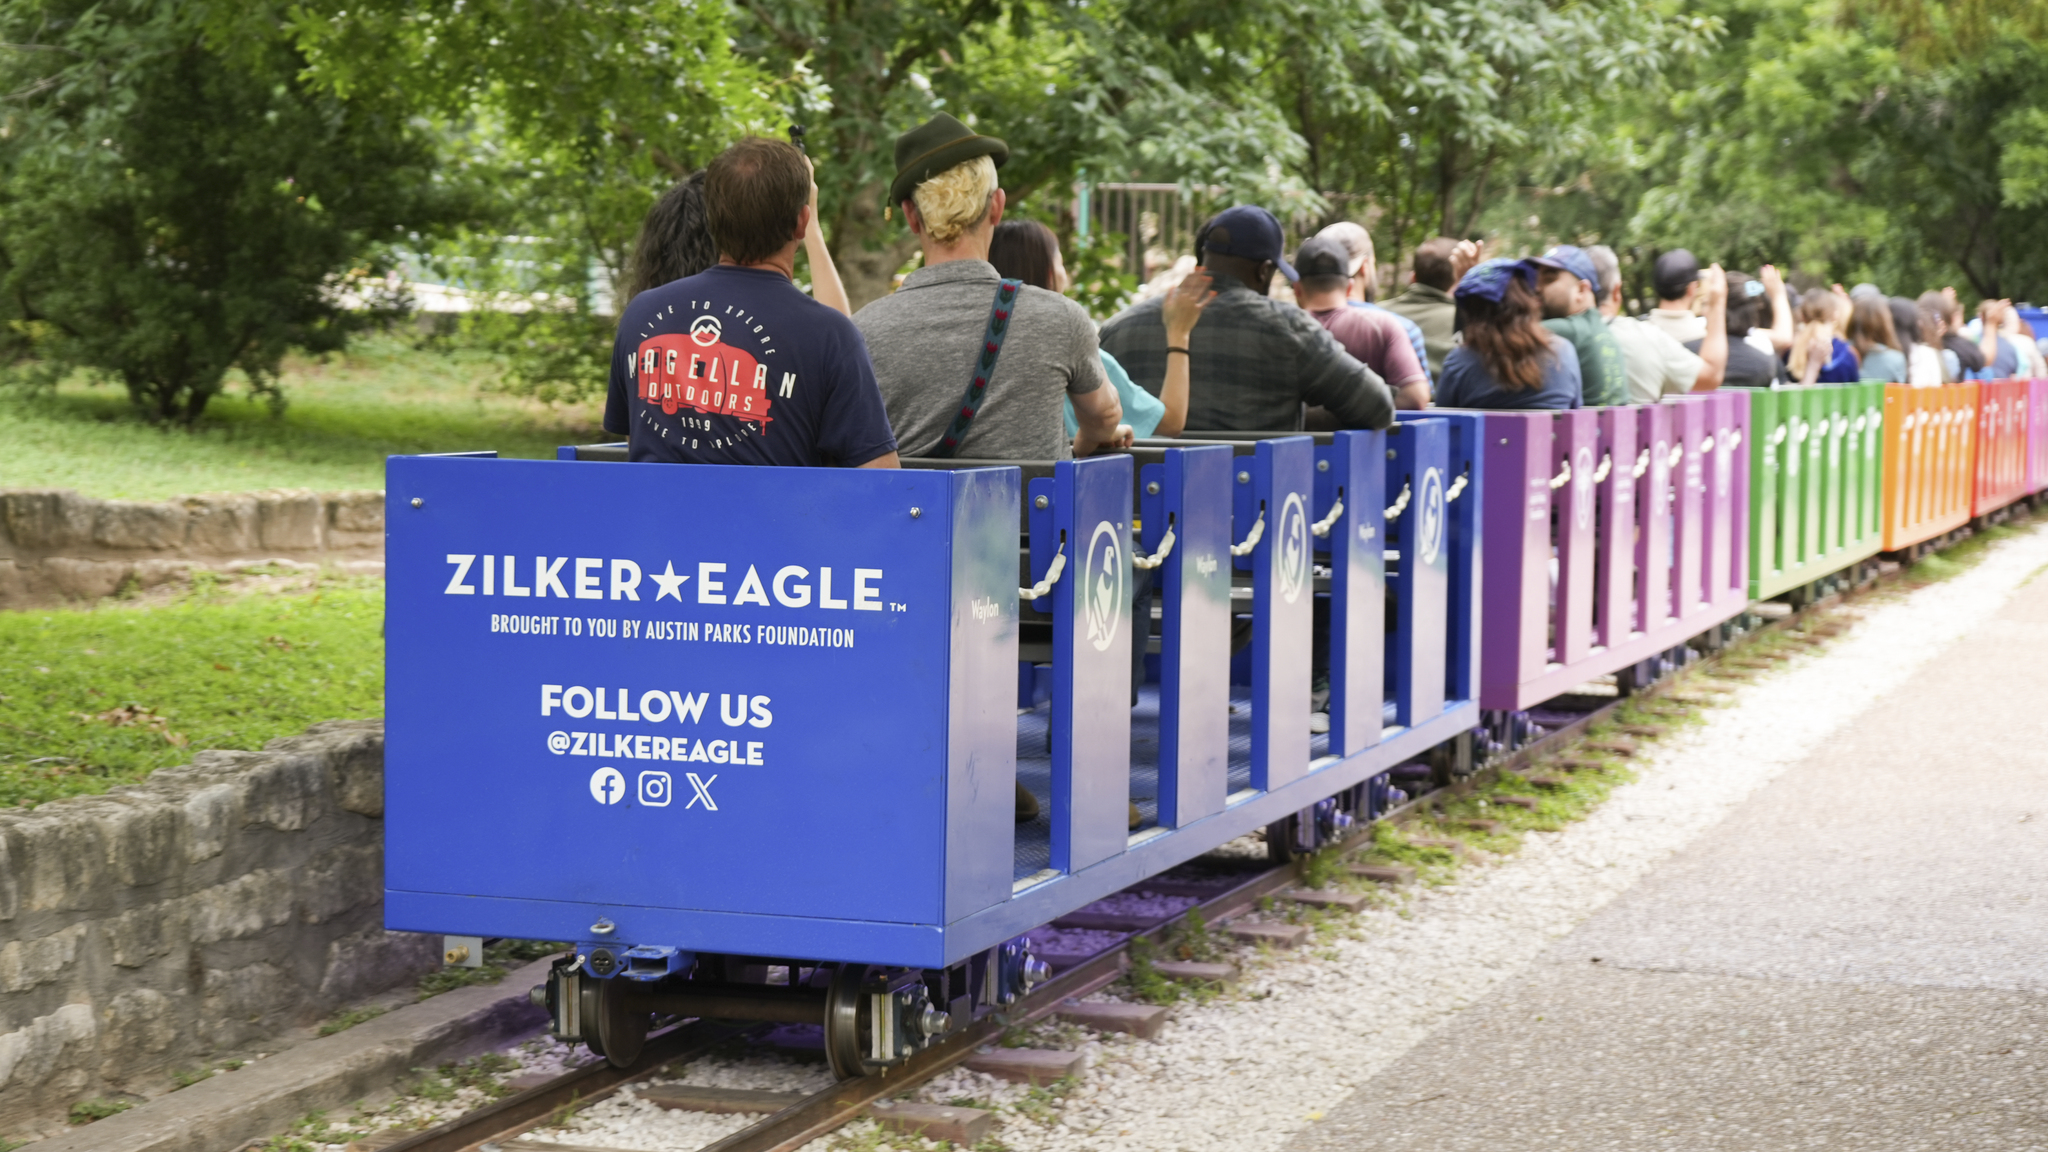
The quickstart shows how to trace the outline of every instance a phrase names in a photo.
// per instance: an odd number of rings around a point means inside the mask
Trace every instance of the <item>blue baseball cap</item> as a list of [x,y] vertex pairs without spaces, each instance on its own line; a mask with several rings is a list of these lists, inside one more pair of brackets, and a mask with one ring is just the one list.
[[1537,282],[1536,264],[1532,260],[1495,258],[1480,263],[1467,272],[1454,288],[1454,296],[1460,299],[1471,297],[1483,298],[1497,304],[1502,300],[1511,280],[1518,277],[1533,291]]
[[1224,210],[1205,223],[1198,235],[1196,245],[1198,252],[1211,252],[1256,261],[1272,261],[1289,283],[1299,281],[1299,274],[1285,258],[1283,234],[1278,220],[1265,209],[1248,205],[1239,205]]
[[1576,246],[1562,245],[1551,248],[1544,256],[1533,259],[1535,264],[1564,271],[1588,283],[1597,294],[1600,284],[1599,276],[1588,253]]

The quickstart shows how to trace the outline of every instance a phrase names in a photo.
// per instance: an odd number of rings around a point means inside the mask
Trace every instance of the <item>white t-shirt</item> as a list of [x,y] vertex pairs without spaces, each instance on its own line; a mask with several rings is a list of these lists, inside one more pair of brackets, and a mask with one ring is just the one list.
[[1690,392],[1703,365],[1702,359],[1660,328],[1646,321],[1626,316],[1616,316],[1608,321],[1609,331],[1623,351],[1628,376],[1631,401],[1637,403],[1654,403],[1663,395]]
[[1706,334],[1706,320],[1687,309],[1654,308],[1646,315],[1645,320],[1681,343],[1702,339]]
[[1921,343],[1914,343],[1909,347],[1907,381],[1912,387],[1937,387],[1943,383],[1943,367],[1939,352],[1932,346]]

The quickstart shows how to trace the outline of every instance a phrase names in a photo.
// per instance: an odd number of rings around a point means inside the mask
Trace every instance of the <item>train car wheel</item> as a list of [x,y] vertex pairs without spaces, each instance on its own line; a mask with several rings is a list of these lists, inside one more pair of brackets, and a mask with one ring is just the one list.
[[863,994],[869,970],[867,965],[842,964],[835,971],[828,989],[824,1028],[824,1046],[830,1067],[836,1078],[843,1080],[866,1075],[872,1067],[866,1057],[866,1035],[871,1027],[869,997]]
[[598,1022],[601,1018],[601,987],[606,982],[586,977],[576,982],[578,1002],[577,1015],[580,1037],[592,1054],[601,1057],[605,1055]]
[[639,1057],[649,1029],[650,1014],[644,1006],[638,1004],[637,989],[623,979],[598,981],[597,1043],[591,1043],[592,1049],[605,1057],[612,1066],[623,1069],[631,1066]]

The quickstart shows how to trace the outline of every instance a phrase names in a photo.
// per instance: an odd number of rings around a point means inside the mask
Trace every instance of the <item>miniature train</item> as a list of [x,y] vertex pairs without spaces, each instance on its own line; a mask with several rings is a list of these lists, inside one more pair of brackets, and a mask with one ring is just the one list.
[[[660,1015],[817,1023],[834,1070],[845,1077],[887,1066],[1029,990],[1047,971],[1019,940],[1029,930],[1261,828],[1276,855],[1308,850],[1401,802],[1401,778],[1448,783],[1527,732],[1524,710],[1603,675],[1640,684],[1727,630],[1758,599],[1824,590],[1886,551],[1908,551],[2048,487],[2048,380],[1921,388],[1865,385],[1719,394],[1572,412],[1420,411],[1382,432],[1201,434],[1062,463],[907,460],[905,470],[622,467],[623,445],[563,448],[557,461],[499,460],[489,453],[391,458],[388,482],[386,925],[400,931],[572,941],[544,993],[556,1033],[628,1065]],[[1032,791],[1044,816],[1015,822],[1017,783]]]

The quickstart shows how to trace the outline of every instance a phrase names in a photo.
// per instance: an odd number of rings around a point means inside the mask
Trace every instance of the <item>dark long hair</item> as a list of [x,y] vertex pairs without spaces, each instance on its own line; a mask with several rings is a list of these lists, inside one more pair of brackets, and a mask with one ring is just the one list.
[[1889,302],[1883,298],[1865,296],[1854,299],[1846,334],[1857,355],[1859,363],[1867,357],[1874,346],[1882,346],[1904,351],[1895,330]]
[[1540,388],[1543,377],[1543,359],[1553,355],[1548,331],[1542,326],[1540,300],[1519,275],[1510,275],[1501,303],[1497,304],[1478,296],[1459,298],[1458,305],[1464,344],[1476,353],[1500,387],[1509,391]]
[[700,272],[718,263],[718,251],[709,231],[704,196],[705,171],[700,169],[664,193],[645,217],[628,264],[620,307],[642,292]]
[[1899,346],[1901,351],[1906,351],[1911,344],[1926,343],[1919,324],[1919,308],[1913,300],[1902,297],[1890,297],[1886,302],[1891,313],[1895,333],[1901,342]]
[[994,229],[989,250],[989,261],[1003,278],[1022,280],[1025,284],[1052,291],[1059,290],[1053,279],[1053,268],[1059,244],[1054,233],[1043,223],[1027,219],[1004,220]]

